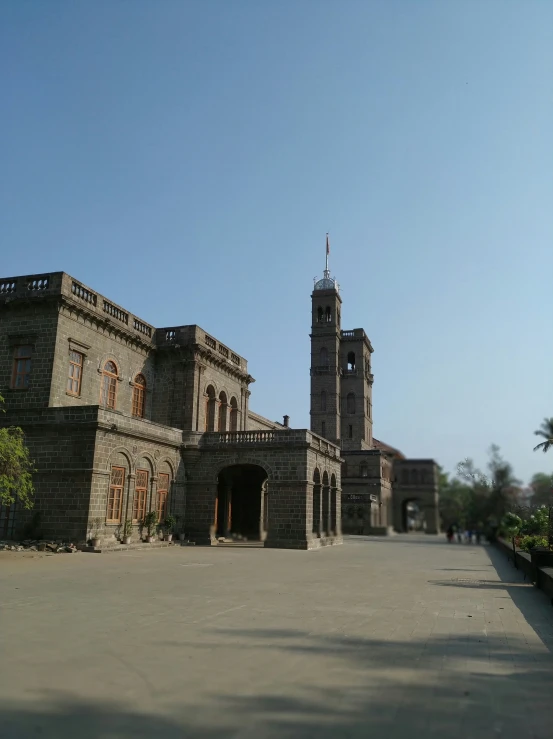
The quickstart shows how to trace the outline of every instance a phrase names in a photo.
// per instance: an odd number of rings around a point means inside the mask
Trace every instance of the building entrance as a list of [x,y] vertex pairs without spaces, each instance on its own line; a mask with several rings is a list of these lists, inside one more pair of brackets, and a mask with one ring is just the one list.
[[231,541],[263,541],[266,537],[268,526],[268,508],[267,473],[262,467],[250,464],[226,466],[219,474],[218,481],[214,523],[216,536],[219,540],[223,539]]

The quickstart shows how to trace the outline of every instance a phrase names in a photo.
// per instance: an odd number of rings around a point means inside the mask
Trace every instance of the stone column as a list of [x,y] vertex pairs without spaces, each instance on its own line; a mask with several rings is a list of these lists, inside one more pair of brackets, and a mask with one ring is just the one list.
[[198,480],[191,479],[187,483],[187,532],[190,539],[198,545],[217,545],[215,521],[217,494],[217,485],[216,481]]
[[269,487],[271,498],[269,508],[269,515],[268,530],[264,545],[271,548],[309,549],[319,546],[319,541],[312,532],[307,530],[307,503],[310,485],[306,480],[288,481],[276,481],[270,480]]
[[262,483],[261,490],[260,520],[259,525],[260,537],[260,541],[265,541],[267,534],[268,508],[268,498],[267,479]]
[[436,493],[431,496],[433,497],[428,496],[429,500],[424,505],[424,517],[426,525],[426,534],[440,534],[440,523],[438,503],[438,494]]

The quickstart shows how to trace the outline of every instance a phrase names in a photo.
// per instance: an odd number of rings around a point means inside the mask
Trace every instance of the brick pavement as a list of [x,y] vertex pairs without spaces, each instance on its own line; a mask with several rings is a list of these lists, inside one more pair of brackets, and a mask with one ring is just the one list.
[[366,737],[393,739],[420,737],[549,739],[553,734],[553,609],[544,595],[525,582],[500,553],[487,547],[447,545],[443,538],[409,536],[384,539],[349,538],[343,547],[307,552],[242,548],[181,548],[113,555],[56,555],[38,558],[4,557],[0,560],[0,611],[2,642],[0,669],[0,734],[4,739],[77,736],[81,739],[131,737],[251,738]]

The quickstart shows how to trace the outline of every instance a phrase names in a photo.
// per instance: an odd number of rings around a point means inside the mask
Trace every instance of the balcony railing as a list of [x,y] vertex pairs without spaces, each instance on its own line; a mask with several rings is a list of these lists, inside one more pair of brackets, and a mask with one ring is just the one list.
[[277,433],[279,436],[282,432],[259,430],[250,430],[252,431],[229,432],[208,432],[203,436],[202,443],[209,446],[220,445],[247,444],[260,444],[275,443],[275,441],[280,441],[283,439],[277,439]]

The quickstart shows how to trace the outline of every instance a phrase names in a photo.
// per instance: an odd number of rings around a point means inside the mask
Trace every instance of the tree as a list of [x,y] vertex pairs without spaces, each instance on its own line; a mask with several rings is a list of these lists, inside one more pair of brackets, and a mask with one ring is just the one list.
[[440,470],[439,475],[439,501],[440,513],[443,525],[446,528],[452,525],[458,525],[464,527],[468,526],[471,513],[470,508],[471,496],[472,492],[470,487],[455,477],[450,480],[447,473]]
[[541,428],[535,431],[534,434],[541,437],[545,439],[545,440],[534,447],[534,451],[541,449],[544,453],[548,451],[553,445],[553,418],[545,418],[541,425]]
[[549,475],[544,473],[537,473],[531,478],[530,486],[532,493],[530,501],[530,505],[533,507],[539,507],[545,505],[549,505],[553,504],[553,475]]
[[[33,500],[34,488],[32,482],[32,476],[33,468],[28,449],[25,445],[23,429],[17,427],[5,427],[0,429],[0,505],[11,505],[17,500],[23,507],[29,509],[33,507]],[[5,401],[0,395],[0,405]],[[0,407],[1,412],[5,410]]]
[[502,458],[498,445],[492,445],[489,450],[488,475],[476,468],[472,459],[466,459],[458,465],[457,471],[460,478],[470,489],[467,505],[466,516],[470,526],[479,525],[487,522],[496,528],[506,512],[519,500],[521,490],[519,481],[515,478],[512,466]]

